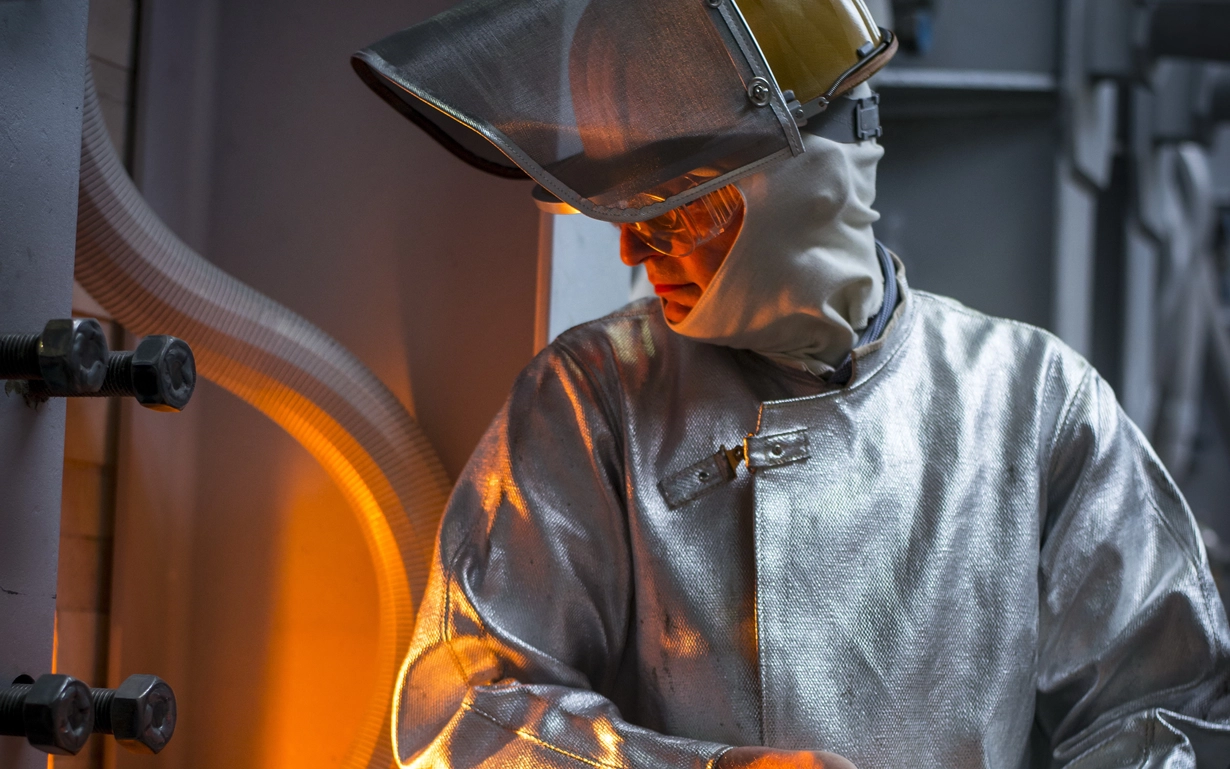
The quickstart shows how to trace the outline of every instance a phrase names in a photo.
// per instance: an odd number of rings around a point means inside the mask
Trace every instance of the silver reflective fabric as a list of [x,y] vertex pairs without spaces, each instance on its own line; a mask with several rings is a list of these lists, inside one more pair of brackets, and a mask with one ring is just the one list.
[[[484,170],[511,176],[529,175],[558,197],[589,216],[616,222],[647,220],[698,197],[772,161],[803,152],[799,131],[736,7],[728,2],[712,5],[702,0],[469,0],[448,11],[376,43],[353,57],[356,72],[381,96],[459,156]],[[763,99],[755,103],[748,92],[757,81],[763,85]]]
[[[1190,512],[1147,444],[1090,365],[1044,331],[979,314],[951,301],[905,288],[904,299],[882,341],[856,351],[855,377],[847,389],[827,389],[806,373],[788,371],[750,353],[690,341],[668,330],[655,303],[647,301],[564,334],[528,367],[462,476],[443,522],[436,562],[397,701],[396,748],[404,766],[707,768],[730,745],[835,751],[863,769],[1011,769],[1052,766],[1110,769],[1147,767],[1224,769],[1230,750],[1230,634]],[[727,474],[722,450],[741,445],[749,461]]]

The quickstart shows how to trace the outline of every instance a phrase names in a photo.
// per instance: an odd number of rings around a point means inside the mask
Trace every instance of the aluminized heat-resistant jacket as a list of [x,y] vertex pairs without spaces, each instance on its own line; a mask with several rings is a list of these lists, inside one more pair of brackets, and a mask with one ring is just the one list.
[[[754,745],[834,751],[864,769],[1193,767],[1229,764],[1230,635],[1189,510],[1148,446],[1091,366],[1044,331],[978,314],[952,301],[904,288],[904,298],[881,342],[856,351],[856,375],[848,388],[828,389],[749,354],[690,341],[668,330],[655,302],[642,303],[564,334],[526,369],[459,482],[442,525],[436,563],[398,697],[396,740],[400,761],[415,766],[551,768],[611,767],[705,769],[729,746]],[[734,473],[715,452],[743,443],[749,460]]]

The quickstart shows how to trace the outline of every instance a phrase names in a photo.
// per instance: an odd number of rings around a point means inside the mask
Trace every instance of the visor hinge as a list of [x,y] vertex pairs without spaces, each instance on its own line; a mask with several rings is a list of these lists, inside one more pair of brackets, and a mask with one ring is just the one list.
[[855,111],[855,128],[859,141],[863,141],[874,138],[880,138],[883,134],[879,112],[880,97],[878,93],[866,98],[858,99]]
[[786,103],[787,110],[794,120],[797,126],[801,128],[805,126],[807,122],[807,118],[803,106],[798,100],[793,90],[788,89],[783,92],[783,97]]

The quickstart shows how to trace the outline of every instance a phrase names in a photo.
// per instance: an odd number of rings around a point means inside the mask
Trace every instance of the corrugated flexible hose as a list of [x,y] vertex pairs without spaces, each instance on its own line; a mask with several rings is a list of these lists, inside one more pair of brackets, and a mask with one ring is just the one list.
[[251,404],[296,438],[329,471],[357,515],[377,572],[380,612],[377,689],[344,765],[350,769],[393,766],[391,716],[400,656],[409,647],[417,603],[425,586],[435,531],[451,485],[432,446],[394,394],[348,350],[303,318],[211,265],[174,235],[148,206],[120,163],[104,125],[92,77],[87,74],[82,145],[76,264],[76,280],[125,327],[138,334],[164,333],[181,337],[193,347],[199,373]]

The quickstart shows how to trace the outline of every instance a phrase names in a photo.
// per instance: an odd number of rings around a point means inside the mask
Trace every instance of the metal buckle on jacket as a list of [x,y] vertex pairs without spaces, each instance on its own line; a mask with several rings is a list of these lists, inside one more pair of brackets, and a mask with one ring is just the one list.
[[751,472],[802,462],[810,458],[810,447],[807,431],[805,429],[771,436],[747,435],[742,446],[727,449],[723,444],[717,452],[661,480],[657,486],[671,509],[677,509],[736,478],[739,465],[745,462]]
[[723,445],[718,452],[660,481],[659,488],[670,509],[676,509],[696,499],[717,487],[728,483],[736,478],[738,465],[742,462],[744,450],[742,446],[727,450]]
[[760,470],[787,465],[807,460],[811,457],[809,440],[806,429],[769,436],[750,435],[745,439],[743,452],[749,469],[754,472]]

